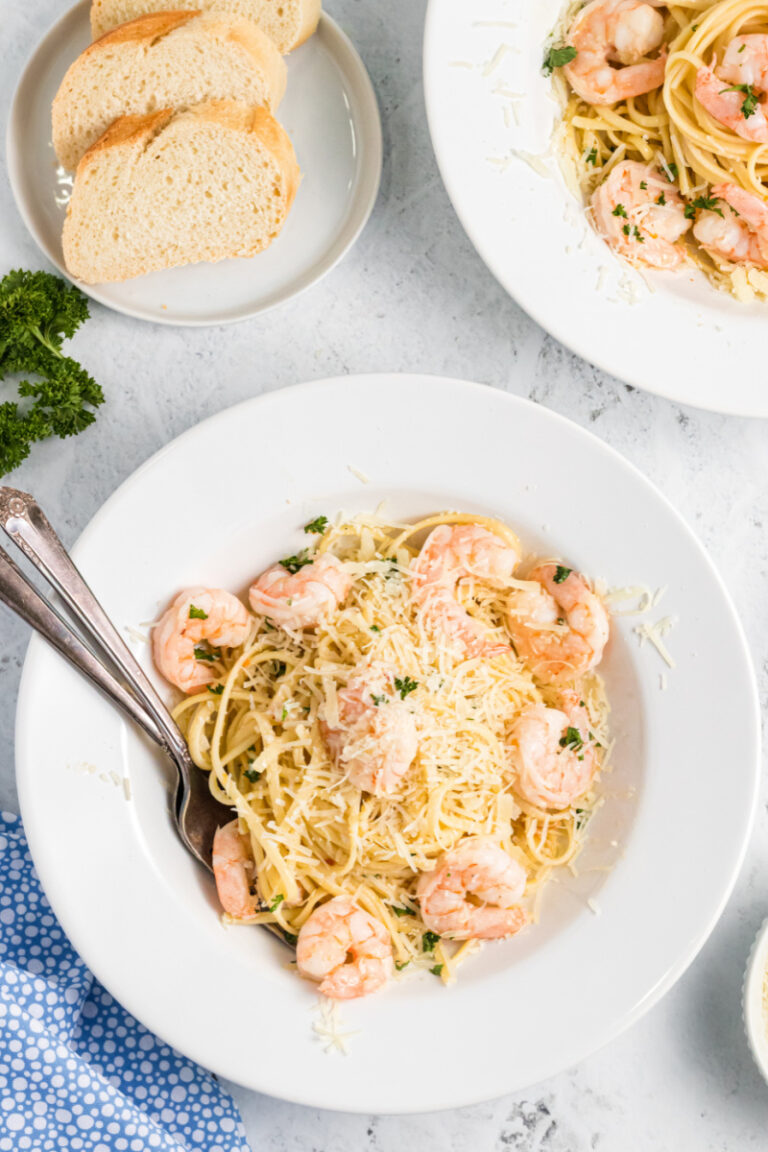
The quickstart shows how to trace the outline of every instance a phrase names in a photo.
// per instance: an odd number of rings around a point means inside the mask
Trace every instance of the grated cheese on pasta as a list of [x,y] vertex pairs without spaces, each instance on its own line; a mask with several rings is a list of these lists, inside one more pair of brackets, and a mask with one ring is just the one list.
[[[459,963],[477,948],[444,939],[427,951],[415,891],[417,877],[466,837],[488,835],[524,866],[529,877],[525,900],[537,915],[541,892],[555,869],[571,861],[582,846],[589,815],[601,801],[595,787],[568,810],[546,813],[518,800],[513,792],[514,768],[508,742],[509,731],[523,708],[533,703],[558,704],[560,690],[538,684],[510,647],[506,616],[516,591],[530,589],[530,581],[511,579],[503,590],[468,579],[456,591],[461,604],[506,649],[493,657],[465,659],[423,630],[411,594],[411,565],[429,528],[441,523],[477,523],[518,545],[513,533],[501,522],[446,512],[412,526],[392,525],[373,515],[335,523],[318,542],[316,556],[330,551],[343,564],[354,583],[343,605],[314,629],[294,634],[256,617],[244,647],[222,654],[217,664],[221,695],[204,690],[186,698],[174,711],[196,764],[209,774],[212,795],[238,813],[241,831],[249,833],[262,910],[240,924],[270,924],[295,937],[316,906],[331,896],[347,894],[389,929],[397,966],[433,972],[446,984],[453,982]],[[357,670],[383,666],[416,688],[400,698],[414,716],[419,738],[417,757],[392,794],[379,798],[354,786],[332,760],[322,735],[322,726],[343,727],[337,695]],[[604,765],[610,753],[607,704],[601,678],[592,673],[576,681]]]

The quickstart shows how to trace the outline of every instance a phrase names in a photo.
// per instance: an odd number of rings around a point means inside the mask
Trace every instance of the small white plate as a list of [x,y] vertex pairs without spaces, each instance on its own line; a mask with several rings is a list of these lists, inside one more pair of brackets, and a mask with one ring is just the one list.
[[[135,317],[161,323],[192,326],[227,324],[257,315],[299,294],[331,270],[358,238],[374,206],[380,181],[382,157],[381,125],[375,93],[363,62],[349,40],[330,16],[323,14],[316,34],[287,57],[289,86],[276,115],[291,136],[304,177],[281,236],[264,252],[254,257],[171,269],[120,283],[78,287],[106,306]],[[9,177],[19,211],[35,241],[53,264],[66,276],[61,245],[61,233],[73,176],[58,168],[51,141],[51,103],[67,67],[90,42],[89,1],[82,0],[51,27],[28,62],[18,84],[8,124],[7,151]]]
[[[496,515],[514,526],[529,549],[562,556],[614,586],[641,583],[669,589],[650,617],[679,616],[667,642],[677,664],[670,672],[650,645],[638,646],[635,616],[616,617],[604,665],[617,747],[577,876],[561,876],[544,894],[539,925],[513,940],[488,946],[462,968],[457,985],[447,990],[429,974],[396,981],[383,993],[340,1007],[342,1028],[354,1033],[346,1059],[326,1055],[313,1030],[317,996],[289,965],[286,949],[263,930],[222,927],[211,879],[182,848],[168,819],[169,769],[154,749],[45,643],[33,638],[24,670],[17,716],[18,789],[27,836],[46,894],[79,953],[111,992],[153,1031],[218,1073],[251,1088],[316,1107],[363,1112],[406,1112],[459,1106],[524,1087],[575,1063],[640,1017],[682,974],[714,926],[735,881],[753,816],[759,763],[758,707],[754,678],[741,628],[723,585],[693,534],[650,482],[601,441],[543,407],[479,385],[428,377],[384,375],[336,379],[272,393],[224,412],[188,432],[149,461],[107,502],[77,543],[76,560],[118,627],[141,628],[179,588],[197,582],[239,590],[277,557],[302,547],[301,525],[320,514],[373,510],[386,498],[393,518],[410,518],[450,507]],[[150,672],[149,649],[130,633],[139,659]]]
[[583,209],[566,187],[554,156],[543,161],[550,179],[535,171],[521,153],[536,157],[549,153],[552,130],[559,113],[542,70],[546,41],[567,0],[515,0],[430,0],[426,22],[424,52],[425,97],[432,138],[442,176],[459,218],[481,257],[511,296],[544,328],[576,353],[627,383],[686,404],[733,414],[768,417],[768,389],[765,383],[765,349],[768,336],[768,304],[743,304],[711,287],[701,274],[690,272],[640,274],[619,262],[586,223]]

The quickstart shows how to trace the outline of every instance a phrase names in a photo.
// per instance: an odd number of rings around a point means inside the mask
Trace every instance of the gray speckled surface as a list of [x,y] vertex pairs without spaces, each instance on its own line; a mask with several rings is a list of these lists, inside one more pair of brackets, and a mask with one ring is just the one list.
[[[427,133],[419,74],[424,0],[329,0],[329,7],[358,45],[374,80],[383,112],[386,155],[381,195],[368,229],[342,265],[310,293],[264,318],[226,329],[188,330],[150,327],[97,307],[74,348],[108,392],[108,402],[94,428],[77,440],[44,444],[12,479],[35,493],[70,544],[105,498],[151,453],[203,417],[245,398],[304,379],[381,369],[424,371],[481,380],[540,402],[590,428],[640,467],[684,514],[714,556],[745,623],[765,699],[768,644],[768,537],[768,424],[685,410],[620,384],[577,359],[547,337],[506,297],[469,246],[442,188]],[[527,1092],[457,1112],[403,1119],[341,1116],[307,1110],[237,1090],[253,1148],[262,1151],[378,1152],[513,1149],[522,1152],[586,1152],[590,1149],[677,1150],[704,1152],[767,1147],[768,1091],[752,1063],[741,1029],[740,994],[743,966],[753,936],[768,910],[768,789],[764,789],[748,859],[726,912],[698,959],[669,995],[634,1028],[580,1066]],[[14,702],[28,633],[3,611],[0,620],[0,805],[16,810],[13,757]],[[61,0],[38,0],[6,9],[0,103],[4,122],[18,72],[42,31],[64,9]],[[0,268],[41,266],[41,257],[20,223],[5,176],[0,182]]]

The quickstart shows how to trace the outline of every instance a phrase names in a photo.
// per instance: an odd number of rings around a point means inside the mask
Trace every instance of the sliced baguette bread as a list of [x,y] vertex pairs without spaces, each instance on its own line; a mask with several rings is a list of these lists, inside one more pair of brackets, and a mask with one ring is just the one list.
[[91,27],[93,38],[97,37],[125,22],[146,14],[159,11],[200,9],[205,11],[225,13],[251,20],[270,36],[281,53],[287,53],[302,43],[315,32],[321,12],[321,0],[92,0],[91,13]]
[[229,101],[209,101],[184,111],[161,110],[147,116],[121,116],[84,155],[77,170],[63,231],[63,252],[69,274],[87,283],[127,280],[155,270],[203,261],[212,262],[235,256],[249,257],[267,247],[280,233],[298,187],[300,174],[291,142],[284,130],[267,110]]
[[147,114],[161,108],[182,109],[209,99],[236,99],[253,106],[263,104],[275,112],[286,85],[286,64],[269,37],[249,20],[224,15],[177,11],[152,14],[127,23],[97,40],[76,59],[65,75],[52,107],[53,143],[60,165],[74,170],[87,149],[93,145],[118,116]]

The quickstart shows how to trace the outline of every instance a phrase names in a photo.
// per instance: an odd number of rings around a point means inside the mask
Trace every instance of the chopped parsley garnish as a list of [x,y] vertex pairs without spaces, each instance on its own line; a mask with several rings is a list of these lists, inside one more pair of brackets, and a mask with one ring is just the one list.
[[641,181],[640,184],[640,189],[643,190],[647,190],[647,182],[645,181]]
[[286,720],[288,713],[288,705],[284,704],[282,709],[281,716],[281,722],[284,722]]
[[243,773],[246,778],[252,783],[256,783],[261,777],[262,773],[253,769],[248,768]]
[[437,964],[430,968],[430,972],[436,976],[440,976],[445,965],[441,963]]
[[743,43],[738,50],[739,54],[743,52],[746,48],[746,44],[744,43]]
[[640,243],[644,243],[644,238],[640,232],[637,226],[633,226],[633,236],[636,241]]
[[657,198],[656,201],[657,204],[663,206],[666,204],[666,197],[664,192],[662,191]]
[[596,146],[593,146],[586,158],[586,163],[596,167],[598,161],[597,158],[597,151]]
[[306,549],[295,555],[280,560],[279,562],[289,573],[294,574],[298,572],[301,568],[312,563],[312,559],[309,557]]
[[212,694],[217,695],[221,695],[224,690],[224,685],[220,684],[215,685],[208,685],[208,689]]
[[625,208],[620,202],[613,208],[612,215],[619,217],[627,218],[627,213]]
[[218,658],[218,652],[208,650],[208,649],[199,646],[194,648],[194,656],[196,660],[211,662],[215,662]]
[[396,916],[401,917],[408,915],[410,916],[415,915],[412,909],[404,906],[392,906],[391,910]]
[[62,352],[62,346],[89,316],[88,302],[82,292],[51,273],[13,270],[0,279],[0,380],[16,375],[26,377],[17,384],[16,393],[25,402],[21,406],[15,398],[0,403],[0,475],[13,470],[27,458],[34,443],[52,436],[65,437],[76,435],[86,429],[95,419],[94,411],[104,400],[102,389],[79,363]]
[[382,703],[386,703],[388,698],[385,694],[378,695],[374,694],[371,694],[371,698],[375,706],[379,707]]
[[626,237],[630,235],[630,226],[629,224],[625,224],[622,229],[623,233]]
[[296,946],[298,940],[298,936],[296,934],[286,931],[283,932],[283,937],[288,944]]
[[569,748],[573,751],[579,752],[583,746],[583,740],[580,732],[576,727],[568,726],[564,734],[559,741],[560,748]]
[[313,534],[323,535],[327,529],[328,519],[326,516],[320,516],[304,526],[304,533]]
[[381,630],[379,626],[375,625],[371,625],[373,626],[370,626],[370,630],[379,634]]
[[556,584],[563,584],[573,570],[569,568],[559,565],[557,565],[556,572],[553,579]]
[[679,170],[677,164],[674,162],[670,162],[667,166],[670,175],[673,182],[678,180],[679,174]]
[[395,688],[400,695],[401,699],[405,699],[407,695],[414,691],[418,686],[418,682],[407,676],[403,679],[397,678],[394,679]]
[[400,962],[396,961],[395,963],[395,967],[397,971],[401,971],[409,965],[409,961]]
[[753,87],[747,84],[738,84],[722,89],[719,94],[730,92],[740,92],[744,94],[744,99],[741,105],[741,111],[745,119],[749,118],[756,113],[759,102],[758,96]]
[[208,614],[202,609],[190,604],[188,618],[191,619],[197,619],[204,620],[208,618]]
[[685,219],[694,219],[698,209],[712,211],[723,217],[722,209],[718,207],[719,199],[702,195],[689,202],[685,207],[684,212]]
[[573,46],[565,46],[555,47],[551,48],[544,60],[543,67],[545,75],[550,75],[555,68],[561,67],[575,59],[577,55],[577,51]]
[[431,931],[428,931],[424,933],[422,940],[422,948],[423,952],[433,952],[435,947],[440,941],[440,935]]
[[273,899],[269,906],[270,912],[275,912],[279,906],[284,900],[284,895],[279,892]]

